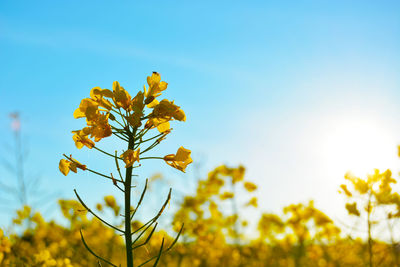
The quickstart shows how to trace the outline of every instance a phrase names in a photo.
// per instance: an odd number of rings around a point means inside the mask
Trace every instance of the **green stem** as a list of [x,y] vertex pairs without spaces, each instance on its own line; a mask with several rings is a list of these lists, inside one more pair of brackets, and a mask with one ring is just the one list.
[[140,158],[140,160],[149,159],[164,159],[161,157],[142,157],[144,158]]
[[105,151],[95,146],[92,148],[94,148],[99,151],[109,156],[119,160],[121,160],[123,159],[115,155],[112,155],[112,154]]
[[[133,253],[131,247],[132,242],[131,229],[131,222],[130,217],[131,209],[130,211],[131,195],[131,186],[132,172],[133,168],[132,167],[128,167],[127,169],[126,167],[125,184],[124,182],[125,190],[125,225],[125,239],[126,253],[127,267],[133,267]],[[128,145],[128,149],[133,149],[134,145],[134,133],[132,134],[130,133]]]
[[108,179],[112,180],[114,183],[114,180],[118,182],[121,182],[122,184],[122,181],[118,179],[115,179],[114,177],[114,179],[111,177],[95,171],[88,168],[86,168],[86,170],[93,173]]

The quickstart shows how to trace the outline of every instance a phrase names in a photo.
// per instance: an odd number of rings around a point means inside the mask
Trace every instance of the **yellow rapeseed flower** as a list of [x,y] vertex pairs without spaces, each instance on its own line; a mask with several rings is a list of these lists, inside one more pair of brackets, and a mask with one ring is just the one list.
[[246,205],[247,206],[252,206],[256,208],[258,207],[258,199],[255,197],[253,197],[253,199],[252,197]]
[[90,96],[92,99],[93,100],[97,102],[99,106],[101,106],[107,109],[107,110],[111,110],[113,106],[111,102],[109,100],[105,99],[104,98],[104,97],[111,98],[113,97],[113,93],[110,90],[106,89],[102,89],[99,87],[94,87],[90,92]]
[[4,236],[3,232],[0,228],[0,264],[1,264],[4,258],[5,254],[10,252],[11,250],[11,243],[8,239],[8,238]]
[[257,189],[257,185],[256,185],[253,183],[249,182],[245,182],[244,185],[245,189],[249,192],[255,191]]
[[134,151],[130,149],[129,149],[122,154],[120,156],[126,164],[125,168],[132,167],[135,161],[139,162],[140,148],[138,150]]
[[175,119],[181,121],[186,121],[186,116],[183,110],[178,106],[174,104],[174,101],[170,101],[166,99],[164,99],[156,105],[155,104],[153,111],[150,115],[150,117],[146,124],[146,128],[151,128],[156,127],[161,133],[166,131],[170,129],[169,121]]
[[90,128],[88,127],[86,127],[81,130],[73,131],[71,132],[74,133],[73,137],[72,137],[74,141],[77,148],[80,149],[84,146],[85,146],[91,149],[92,148],[96,145],[94,143],[90,138],[89,140],[88,136],[90,133]]
[[101,139],[112,135],[112,130],[110,124],[108,123],[109,113],[105,114],[98,114],[98,115],[95,120],[88,122],[88,124],[90,127],[90,136],[95,138],[95,142],[99,142]]
[[343,191],[348,197],[352,197],[352,193],[350,192],[345,184],[341,184],[343,185],[340,185],[340,187]]
[[115,196],[109,195],[108,195],[104,197],[104,200],[107,206],[111,208],[113,208],[117,206],[116,201],[114,197]]
[[82,100],[79,107],[75,110],[73,114],[74,118],[79,118],[86,117],[88,121],[94,120],[97,117],[98,113],[98,103],[95,101],[89,98],[84,98],[86,99],[82,99]]
[[153,117],[160,118],[164,118],[170,120],[173,118],[180,121],[185,121],[186,117],[184,111],[178,106],[174,104],[174,101],[170,101],[166,99],[163,99],[158,105],[154,106],[154,108],[151,116]]
[[345,206],[346,210],[347,208],[348,213],[356,216],[360,216],[360,213],[358,209],[357,210],[357,206],[356,202],[352,203],[353,204],[347,203]]
[[221,196],[220,194],[220,199],[223,200],[230,199],[234,197],[234,194],[231,192],[224,192]]
[[70,157],[70,159],[61,159],[59,163],[59,170],[66,176],[69,172],[70,170],[76,173],[77,173],[77,168],[79,168],[83,170],[86,170],[86,165],[84,165],[80,163],[74,159]]
[[131,110],[136,113],[142,113],[145,105],[144,102],[144,93],[141,91],[139,91],[136,96],[132,99],[131,104]]
[[146,96],[145,104],[149,104],[154,101],[155,98],[161,95],[161,92],[167,89],[168,83],[161,81],[161,77],[159,73],[153,71],[152,76],[147,76],[147,82],[149,87],[147,91],[145,86],[144,85],[145,98]]
[[114,81],[113,86],[113,100],[115,104],[118,108],[121,107],[126,110],[129,110],[130,108],[131,101],[131,97],[129,93],[121,86],[120,85],[118,81]]
[[188,164],[192,163],[192,160],[190,156],[191,152],[191,151],[181,146],[175,155],[173,154],[166,155],[164,158],[167,164],[183,172],[185,172],[185,170]]

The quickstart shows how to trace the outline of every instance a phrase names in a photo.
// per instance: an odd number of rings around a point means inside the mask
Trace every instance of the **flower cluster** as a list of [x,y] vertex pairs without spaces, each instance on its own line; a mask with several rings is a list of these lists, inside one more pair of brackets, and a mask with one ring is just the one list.
[[[158,100],[164,90],[166,90],[168,85],[165,81],[161,81],[161,77],[159,73],[153,71],[152,75],[147,77],[147,81],[148,87],[144,86],[144,91],[139,91],[133,98],[116,80],[113,84],[112,90],[95,87],[91,89],[89,98],[84,98],[73,114],[74,118],[86,118],[86,127],[79,130],[72,131],[75,144],[78,149],[85,147],[91,149],[96,147],[96,143],[105,138],[114,135],[124,140],[129,141],[126,132],[135,133],[136,141],[142,141],[145,134],[151,129],[156,128],[160,133],[155,140],[155,144],[140,154],[140,147],[135,150],[129,148],[119,156],[124,160],[126,168],[131,167],[135,162],[139,162],[141,154],[149,150],[162,141],[171,130],[170,121],[186,121],[186,116],[183,110],[168,99]],[[191,151],[181,146],[175,154],[169,154],[163,158],[167,164],[183,172],[192,161],[191,156]],[[76,160],[67,158],[60,161],[60,170],[64,175],[68,174],[69,170],[76,172],[77,168],[85,170],[86,166],[81,164]],[[145,114],[146,106],[149,112]],[[141,142],[137,142],[137,148]],[[118,116],[121,120],[117,120]]]

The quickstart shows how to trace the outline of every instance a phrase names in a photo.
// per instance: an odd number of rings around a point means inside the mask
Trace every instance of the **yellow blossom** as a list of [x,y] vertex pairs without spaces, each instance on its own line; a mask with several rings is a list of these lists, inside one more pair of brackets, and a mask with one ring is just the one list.
[[244,185],[245,189],[249,192],[255,191],[257,189],[257,185],[256,185],[253,183],[249,182],[245,182]]
[[192,160],[190,156],[191,152],[191,151],[181,146],[178,150],[176,154],[177,155],[172,154],[166,155],[164,158],[167,164],[183,172],[185,172],[185,170],[188,164],[192,163]]
[[103,98],[106,97],[111,98],[113,97],[113,93],[110,90],[106,89],[102,89],[99,87],[95,87],[90,91],[90,95],[92,99],[98,103],[98,105],[103,107],[109,110],[113,107],[112,103],[108,100]]
[[142,112],[144,108],[144,93],[141,91],[139,91],[136,96],[132,99],[131,104],[131,110],[136,113],[142,113]]
[[103,206],[99,203],[96,204],[96,208],[98,211],[102,211],[103,210]]
[[90,121],[88,124],[90,127],[90,136],[95,138],[95,142],[97,142],[101,140],[101,139],[112,135],[112,131],[111,127],[108,122],[109,114],[109,113],[105,114],[99,114],[94,121]]
[[145,97],[146,97],[145,104],[150,104],[156,97],[160,96],[162,91],[163,91],[168,88],[167,87],[168,83],[161,81],[161,77],[159,73],[153,71],[152,76],[147,76],[147,82],[149,87],[147,91],[145,86],[144,85]]
[[255,197],[253,197],[253,199],[252,197],[246,205],[247,206],[252,206],[256,208],[258,207],[258,199]]
[[119,82],[115,81],[114,80],[113,87],[113,100],[115,104],[118,108],[121,107],[126,110],[129,110],[131,102],[131,97],[127,91],[121,86],[120,86]]
[[129,149],[122,154],[120,156],[126,164],[125,168],[132,167],[135,161],[139,162],[140,148],[138,150],[134,151],[130,149]]
[[114,214],[117,216],[119,212],[120,208],[117,204],[116,199],[111,195],[107,195],[109,196],[105,196],[104,199],[106,206],[112,208],[114,210]]
[[170,130],[170,125],[168,120],[163,118],[150,118],[146,123],[145,127],[146,129],[150,129],[156,127],[157,127],[157,130],[161,133],[168,132],[166,131]]
[[343,185],[340,185],[340,187],[347,196],[350,197],[352,196],[351,192],[348,190],[346,185],[345,184],[341,184]]
[[73,114],[74,118],[79,118],[86,117],[88,121],[90,121],[96,118],[98,114],[98,103],[95,101],[89,98],[86,98],[81,101],[79,108],[76,109]]
[[7,237],[5,237],[2,230],[0,228],[0,264],[1,264],[4,257],[7,252],[8,254],[11,250],[11,244]]
[[150,115],[150,117],[146,124],[146,128],[151,128],[156,127],[161,133],[166,131],[170,129],[169,121],[175,119],[181,121],[186,121],[186,116],[183,110],[180,109],[180,107],[174,104],[174,101],[170,101],[166,99],[164,99],[156,105],[155,104],[153,111]]
[[357,206],[356,202],[352,203],[353,204],[347,203],[345,206],[346,210],[347,208],[348,213],[356,216],[360,216],[360,213],[358,209],[357,210]]
[[186,117],[184,111],[180,109],[180,107],[174,104],[174,101],[170,101],[166,99],[163,99],[159,104],[155,106],[153,112],[152,111],[152,116],[159,118],[167,118],[170,120],[171,117],[177,120],[181,121],[185,121]]
[[233,198],[234,196],[235,195],[231,192],[224,192],[221,196],[220,194],[220,199],[224,200]]
[[86,170],[86,165],[84,165],[80,163],[74,159],[70,158],[71,159],[61,159],[59,163],[59,170],[66,176],[69,172],[70,170],[76,173],[77,173],[77,168],[79,168],[83,170]]
[[88,127],[86,127],[81,130],[73,131],[71,132],[74,133],[73,138],[74,141],[77,148],[80,149],[84,146],[85,146],[91,149],[92,148],[96,145],[94,143],[90,138],[89,140],[88,136],[90,133],[90,128]]

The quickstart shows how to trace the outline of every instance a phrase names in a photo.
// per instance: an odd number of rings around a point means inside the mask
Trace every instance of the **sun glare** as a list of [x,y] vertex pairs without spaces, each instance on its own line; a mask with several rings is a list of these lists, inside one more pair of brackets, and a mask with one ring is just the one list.
[[389,128],[382,124],[372,120],[347,120],[334,123],[331,126],[329,132],[324,135],[323,145],[322,149],[325,165],[328,169],[344,173],[349,171],[358,176],[364,176],[372,172],[376,168],[383,170],[390,168],[396,167],[397,163],[397,158],[396,149],[397,141],[393,133]]

